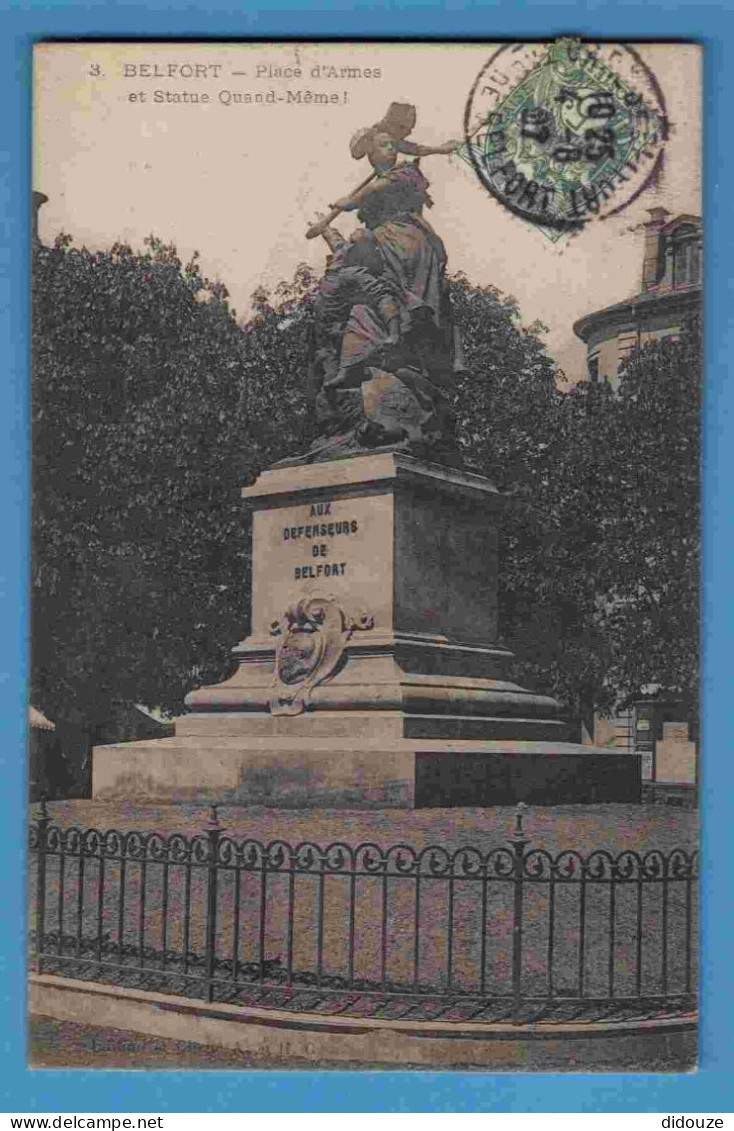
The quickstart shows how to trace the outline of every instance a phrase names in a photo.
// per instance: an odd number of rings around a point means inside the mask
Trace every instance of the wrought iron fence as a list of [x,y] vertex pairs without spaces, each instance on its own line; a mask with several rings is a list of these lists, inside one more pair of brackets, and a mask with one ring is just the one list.
[[45,812],[31,826],[31,954],[35,971],[134,985],[218,1001],[363,1016],[511,1020],[678,1015],[696,1008],[698,853],[675,849],[669,852],[548,851],[531,845],[519,807],[513,838],[494,849],[393,846],[270,842],[226,837],[214,811],[206,831],[192,837],[151,832],[61,828]]

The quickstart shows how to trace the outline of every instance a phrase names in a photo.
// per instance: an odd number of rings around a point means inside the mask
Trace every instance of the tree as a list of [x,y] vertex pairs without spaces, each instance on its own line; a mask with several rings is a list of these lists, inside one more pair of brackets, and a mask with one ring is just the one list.
[[611,501],[606,550],[614,566],[607,585],[606,627],[612,648],[607,678],[620,697],[631,701],[652,685],[660,695],[680,699],[691,717],[697,716],[700,669],[700,496],[702,341],[700,318],[691,318],[679,335],[648,344],[632,355],[621,370],[619,391],[615,405],[613,445],[616,479]]
[[[72,703],[93,729],[122,698],[178,710],[193,684],[220,681],[229,669],[231,645],[247,633],[250,589],[248,520],[239,498],[240,487],[277,459],[305,450],[312,436],[306,376],[315,278],[305,266],[272,293],[256,291],[251,317],[241,325],[227,303],[226,288],[203,278],[196,257],[182,265],[174,248],[150,237],[143,255],[119,244],[105,254],[73,249],[65,236],[54,247],[35,250],[33,345],[33,693],[47,711],[67,713]],[[465,347],[468,371],[458,378],[454,401],[458,443],[470,468],[491,478],[509,498],[501,546],[500,605],[503,638],[516,653],[515,675],[521,682],[558,696],[574,714],[610,705],[653,681],[678,690],[695,682],[695,649],[686,652],[695,629],[695,535],[686,523],[697,502],[697,358],[694,338],[647,348],[628,364],[618,396],[606,385],[584,384],[564,396],[542,340],[542,325],[523,326],[515,300],[456,275],[450,282],[451,298]]]
[[622,366],[618,393],[606,383],[584,382],[562,395],[557,388],[557,375],[541,340],[542,325],[522,326],[516,303],[490,288],[475,288],[461,277],[452,284],[454,308],[467,345],[469,372],[460,380],[457,395],[458,438],[471,465],[494,481],[509,498],[502,536],[500,591],[501,632],[516,655],[515,674],[520,681],[558,697],[570,713],[586,716],[633,702],[652,686],[682,702],[695,715],[698,683],[699,492],[701,348],[700,323],[694,320],[681,335],[644,346]]
[[[621,367],[617,392],[606,383],[582,383],[563,396],[549,452],[551,463],[542,477],[537,531],[546,539],[539,557],[532,529],[520,541],[531,556],[524,566],[533,587],[536,610],[548,609],[545,619],[557,634],[535,675],[540,685],[555,683],[556,692],[579,713],[627,706],[651,691],[680,701],[691,718],[697,711],[699,667],[699,552],[701,324],[694,319],[679,336],[644,345]],[[542,639],[531,605],[524,606],[517,628],[526,645]]]
[[246,624],[249,568],[245,522],[238,498],[238,486],[252,471],[259,453],[239,441],[249,412],[242,375],[245,359],[244,335],[226,301],[226,289],[201,277],[196,258],[182,266],[173,248],[151,238],[142,256],[119,244],[106,254],[75,250],[63,236],[52,249],[40,247],[34,253],[33,278],[33,695],[52,712],[83,715],[92,731],[120,698],[178,709],[186,682],[220,674],[228,649]]
[[[598,536],[587,505],[589,486],[567,465],[572,452],[584,464],[583,452],[594,453],[594,439],[573,411],[574,404],[559,392],[557,370],[548,356],[541,335],[546,329],[540,322],[524,327],[516,301],[491,287],[477,288],[460,276],[452,282],[453,305],[466,347],[468,372],[459,379],[456,398],[459,442],[471,467],[491,479],[508,498],[501,531],[499,593],[501,633],[516,657],[512,673],[519,682],[558,697],[573,715],[591,710],[605,673],[605,643],[596,624],[593,576],[584,566]],[[604,415],[594,417],[601,425]]]

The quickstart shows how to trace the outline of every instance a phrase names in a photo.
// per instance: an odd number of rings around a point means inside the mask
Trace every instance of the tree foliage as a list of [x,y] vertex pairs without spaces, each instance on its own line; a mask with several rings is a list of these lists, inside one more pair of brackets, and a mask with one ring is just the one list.
[[182,266],[173,248],[150,238],[144,255],[118,244],[105,254],[73,249],[64,237],[53,247],[36,250],[33,277],[33,692],[49,711],[65,712],[75,705],[95,726],[119,698],[174,708],[180,706],[183,686],[197,675],[219,675],[227,648],[245,623],[248,564],[245,523],[236,485],[251,473],[260,453],[240,440],[248,410],[243,334],[227,304],[225,289],[202,278],[196,259]]
[[700,608],[700,491],[702,344],[700,317],[689,320],[678,339],[669,338],[643,346],[623,366],[615,416],[614,450],[615,489],[606,534],[606,628],[610,642],[609,684],[622,696],[632,698],[642,688],[653,685],[662,693],[682,699],[693,717],[697,713],[700,666],[699,626]]
[[[196,257],[183,265],[174,249],[151,236],[142,255],[120,244],[103,254],[75,248],[62,236],[54,248],[36,248],[33,279],[33,695],[47,712],[77,710],[95,728],[117,700],[141,701],[177,712],[192,684],[220,680],[228,669],[230,647],[247,632],[250,583],[248,521],[239,497],[240,486],[278,458],[303,450],[311,438],[306,373],[314,278],[305,267],[273,293],[255,292],[250,320],[239,324],[224,287],[203,277]],[[562,395],[538,325],[523,327],[515,300],[457,275],[450,281],[455,317],[463,335],[467,365],[454,393],[458,443],[470,468],[491,478],[509,497],[501,551],[500,603],[503,637],[517,653],[516,676],[561,698],[574,713],[635,695],[651,681],[690,697],[696,679],[699,342],[695,326],[680,340],[647,347],[628,363],[617,395],[606,386],[586,384]]]
[[546,328],[538,323],[524,327],[516,301],[491,288],[476,288],[460,277],[453,284],[453,302],[467,348],[468,373],[460,379],[457,391],[458,438],[470,465],[493,481],[508,498],[501,531],[499,592],[501,632],[516,656],[514,675],[522,682],[559,697],[573,714],[589,708],[603,682],[605,644],[595,620],[596,591],[593,576],[586,568],[595,533],[585,500],[588,487],[568,465],[571,454],[579,458],[589,441],[573,420],[568,400],[559,392],[556,372],[540,336]]

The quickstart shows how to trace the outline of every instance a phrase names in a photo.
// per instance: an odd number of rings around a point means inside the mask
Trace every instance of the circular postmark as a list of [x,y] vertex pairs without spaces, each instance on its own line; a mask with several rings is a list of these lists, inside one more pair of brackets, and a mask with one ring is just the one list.
[[593,44],[562,38],[551,43],[506,44],[494,52],[475,80],[466,105],[464,127],[469,158],[479,179],[492,196],[517,215],[555,234],[581,228],[590,218],[604,219],[624,209],[659,177],[668,130],[665,100],[654,74],[634,48],[624,44]]

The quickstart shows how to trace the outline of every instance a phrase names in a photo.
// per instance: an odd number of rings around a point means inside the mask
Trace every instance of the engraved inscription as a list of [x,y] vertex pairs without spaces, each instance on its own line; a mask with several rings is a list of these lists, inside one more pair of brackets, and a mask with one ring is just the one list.
[[[343,560],[345,547],[342,540],[360,533],[359,520],[353,517],[336,518],[331,508],[337,505],[330,501],[324,501],[302,508],[304,519],[302,523],[283,526],[282,541],[287,548],[296,545],[299,556],[299,563],[292,566],[294,580],[326,578],[345,576],[349,562]],[[304,551],[313,560],[304,562],[302,555]],[[340,560],[334,561],[328,560],[336,551]],[[306,542],[310,544],[308,550],[304,550]],[[340,545],[334,546],[337,539]]]
[[394,523],[392,498],[388,496],[340,496],[336,492],[328,498],[257,510],[253,522],[253,543],[257,565],[253,577],[253,632],[268,634],[270,625],[296,597],[329,596],[348,607],[370,608],[380,623],[389,623],[392,616]]

